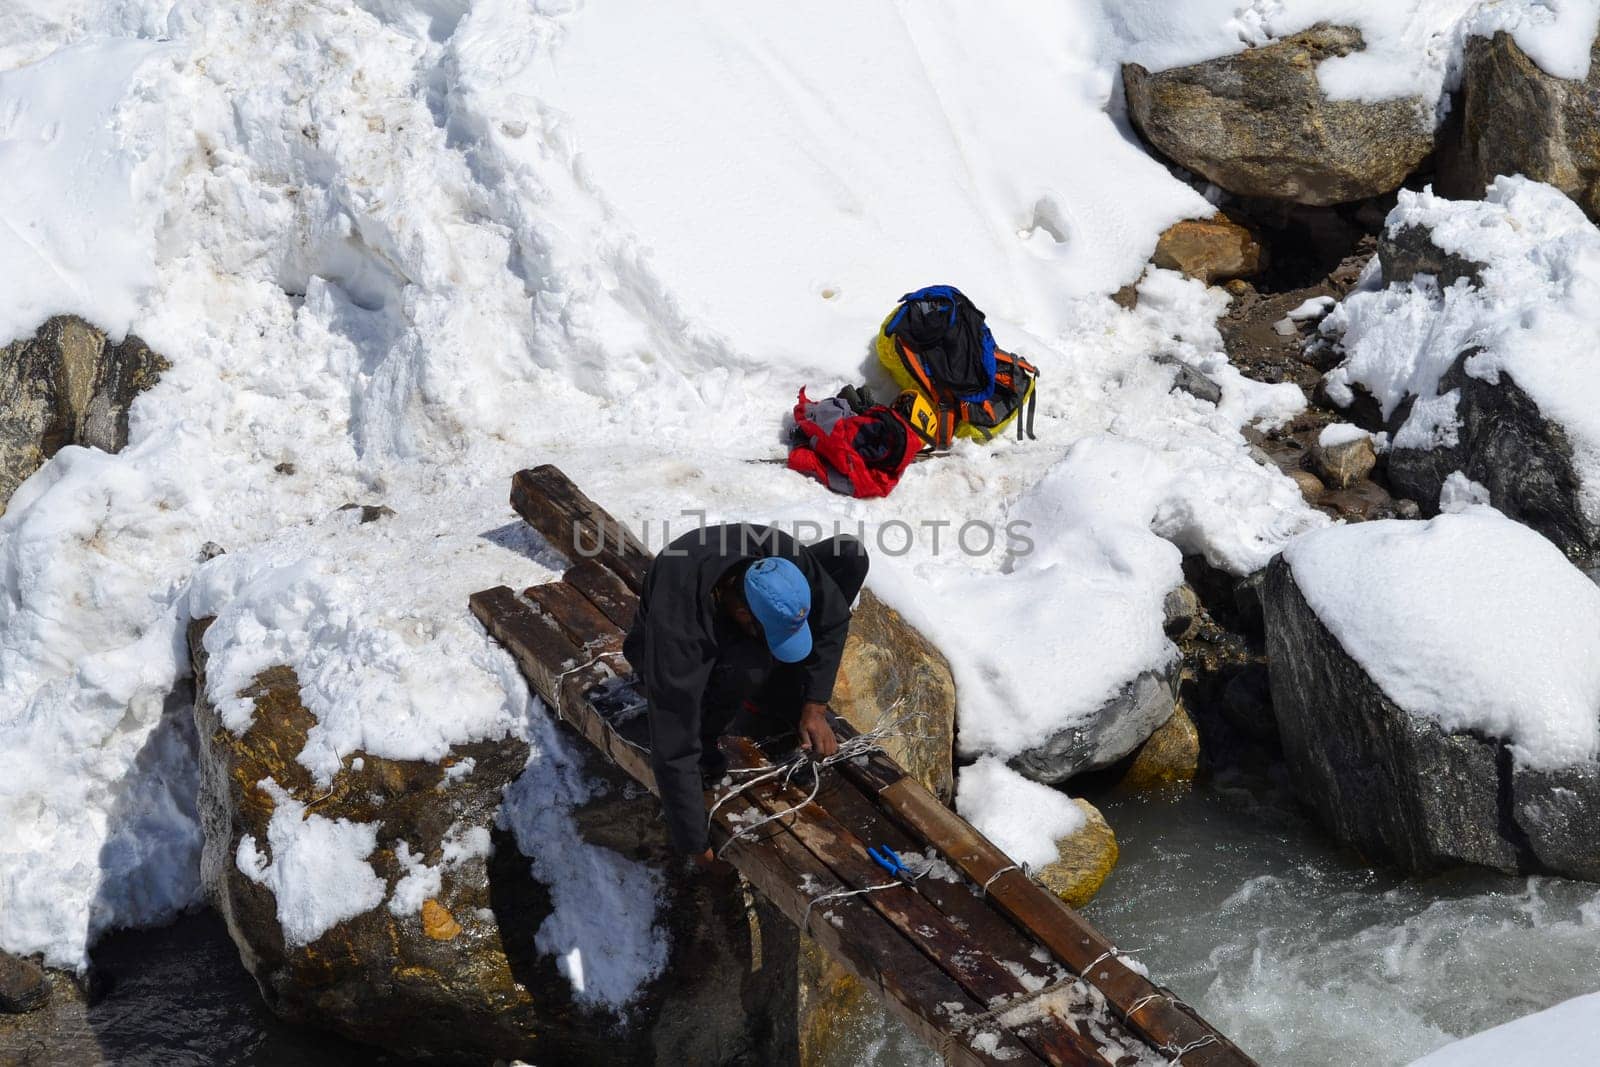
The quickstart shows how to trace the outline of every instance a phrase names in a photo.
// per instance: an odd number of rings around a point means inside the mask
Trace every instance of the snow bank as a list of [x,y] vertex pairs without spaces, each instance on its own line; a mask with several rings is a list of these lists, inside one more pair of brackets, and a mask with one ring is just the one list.
[[1299,33],[1321,22],[1360,29],[1366,45],[1360,52],[1324,60],[1318,69],[1319,84],[1330,99],[1373,101],[1415,96],[1434,106],[1441,117],[1448,106],[1445,91],[1455,88],[1465,37],[1507,31],[1545,71],[1562,78],[1585,78],[1600,16],[1598,0],[1506,0],[1485,5],[1479,0],[1316,0],[1191,0],[1180,5],[1158,0],[1101,0],[1106,22],[1122,43],[1125,57],[1152,70],[1165,70],[1228,55]]
[[1546,1010],[1531,1014],[1451,1044],[1413,1062],[1410,1067],[1504,1067],[1511,1064],[1536,1064],[1540,1067],[1584,1067],[1593,1062],[1596,1047],[1600,1042],[1600,993],[1570,999]]
[[[33,123],[73,92],[60,129],[103,163],[38,196],[58,263],[84,221],[100,220],[103,284],[80,306],[62,281],[49,306],[137,332],[174,365],[131,412],[131,445],[116,457],[68,448],[17,491],[0,523],[0,748],[17,766],[0,775],[0,946],[77,967],[102,929],[159,920],[197,899],[192,749],[183,737],[186,620],[211,614],[209,695],[240,730],[252,711],[235,699],[241,683],[274,662],[294,667],[317,723],[299,761],[323,781],[355,751],[432,760],[454,743],[505,735],[527,738],[536,753],[503,812],[556,906],[537,939],[597,1006],[623,1004],[665,959],[652,871],[580,841],[569,811],[588,794],[569,746],[465,608],[471,590],[543,580],[563,565],[508,512],[505,485],[518,467],[554,461],[657,548],[683,513],[862,529],[874,553],[872,584],[941,644],[962,680],[962,735],[1009,752],[1026,733],[1068,723],[1111,683],[1093,634],[1127,635],[1123,667],[1162,660],[1158,591],[1174,582],[1176,547],[1240,574],[1260,566],[1295,534],[1322,523],[1287,479],[1250,459],[1239,426],[1284,418],[1304,402],[1293,387],[1251,384],[1226,365],[1215,323],[1226,298],[1168,272],[1151,272],[1135,312],[1102,298],[1137,275],[1161,228],[1210,206],[1141,152],[1109,114],[1121,42],[1094,5],[986,7],[837,3],[802,15],[728,8],[669,18],[649,4],[391,1],[353,5],[29,1],[0,15],[1,56],[40,59],[46,44],[69,47],[38,67],[7,73]],[[845,501],[771,463],[797,387],[832,388],[870,372],[869,338],[901,292],[935,280],[959,283],[987,310],[998,336],[1044,368],[1036,442],[998,441],[913,467],[888,501]],[[969,553],[928,531],[929,520],[1002,529],[1013,516],[1041,522],[1035,557],[1008,556],[1005,537]],[[1063,652],[1020,688],[1003,653],[1024,604]],[[1224,393],[1217,407],[1171,389],[1175,370],[1156,355],[1214,376]],[[981,636],[944,608],[973,588],[998,607]],[[396,516],[360,526],[344,503],[387,503]],[[228,551],[202,565],[207,541]]]
[[1059,859],[1056,842],[1074,835],[1086,825],[1087,816],[1065,793],[1025,778],[998,759],[988,756],[961,770],[956,797],[957,812],[1016,862],[1038,869]]
[[[163,177],[165,148],[161,136],[139,126],[138,111],[160,108],[138,76],[142,66],[170,58],[175,50],[152,42],[121,40],[65,47],[30,67],[0,72],[0,171],[6,174],[6,197],[0,205],[0,287],[7,295],[0,313],[0,345],[25,336],[52,314],[73,313],[92,319],[120,340],[155,277],[155,249],[159,216],[135,187]],[[117,119],[119,108],[131,113],[128,135]]]
[[1395,434],[1395,446],[1420,447],[1432,440],[1454,443],[1456,394],[1438,392],[1439,377],[1470,347],[1482,350],[1465,362],[1467,375],[1494,383],[1504,371],[1536,402],[1542,413],[1565,429],[1574,451],[1585,515],[1600,523],[1600,357],[1591,341],[1600,325],[1600,232],[1574,203],[1553,187],[1518,177],[1498,177],[1482,202],[1451,201],[1423,192],[1402,191],[1386,223],[1392,233],[1414,226],[1427,229],[1438,249],[1484,265],[1481,287],[1464,279],[1442,291],[1430,276],[1352,294],[1323,321],[1323,333],[1340,338],[1347,359],[1325,377],[1329,395],[1342,404],[1352,399],[1351,385],[1359,384],[1376,398],[1386,419],[1408,395],[1420,398],[1405,425]]
[[1298,539],[1284,551],[1297,584],[1312,609],[1345,650],[1398,706],[1451,732],[1475,731],[1507,741],[1520,762],[1535,769],[1555,769],[1593,759],[1600,750],[1600,590],[1542,536],[1486,507],[1475,506],[1422,523],[1392,520],[1329,528]]

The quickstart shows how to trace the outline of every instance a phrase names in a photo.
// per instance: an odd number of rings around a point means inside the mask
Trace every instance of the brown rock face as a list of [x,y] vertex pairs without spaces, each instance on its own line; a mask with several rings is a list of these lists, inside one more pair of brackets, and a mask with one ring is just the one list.
[[1319,25],[1299,34],[1258,48],[1185,67],[1153,73],[1133,63],[1122,71],[1130,115],[1144,137],[1173,161],[1236,194],[1324,206],[1358,200],[1394,191],[1434,148],[1433,108],[1419,98],[1372,103],[1328,100],[1321,91],[1316,70],[1321,61],[1358,51],[1364,46],[1361,34],[1353,28]]
[[1074,803],[1087,815],[1087,824],[1077,833],[1056,843],[1059,859],[1034,873],[1034,877],[1072,907],[1082,907],[1092,900],[1117,863],[1119,852],[1114,832],[1096,807],[1081,798],[1073,798]]
[[1155,266],[1176,271],[1210,284],[1258,274],[1265,264],[1264,250],[1247,228],[1222,215],[1209,219],[1180,221],[1162,233],[1151,259]]
[[73,443],[115,453],[127,443],[129,409],[136,395],[153,385],[169,364],[137,338],[131,336],[119,344],[110,344],[103,332],[75,317],[56,317],[43,324],[34,336],[0,348],[0,514],[17,486],[60,449]]
[[[1467,40],[1462,78],[1460,121],[1446,138],[1438,183],[1441,193],[1454,198],[1481,199],[1487,185],[1500,175],[1519,174],[1558,187],[1594,218],[1600,219],[1600,64],[1592,63],[1588,77],[1582,81],[1560,79],[1545,72],[1518,47],[1512,35],[1502,32],[1491,38],[1475,37]],[[1591,60],[1600,60],[1599,41],[1591,50]]]
[[1335,489],[1347,489],[1368,476],[1376,465],[1377,456],[1371,438],[1365,436],[1337,444],[1313,446],[1311,458],[1318,474],[1326,485]]
[[853,616],[831,707],[858,729],[867,731],[888,719],[900,718],[900,725],[885,746],[891,756],[947,805],[953,797],[953,754],[956,699],[954,679],[946,660],[932,644],[869,591],[863,591]]
[[1125,787],[1136,790],[1147,790],[1191,782],[1197,774],[1201,750],[1198,731],[1180,702],[1169,720],[1155,731],[1138,749],[1122,783]]
[[[575,817],[581,834],[664,870],[660,916],[671,945],[668,967],[619,1015],[579,1005],[552,957],[537,950],[534,937],[552,909],[549,889],[531,877],[529,860],[496,821],[504,787],[520,776],[528,756],[528,745],[511,737],[460,745],[438,764],[353,753],[329,788],[319,788],[297,758],[316,719],[300,700],[298,679],[289,667],[269,668],[240,694],[254,702],[253,722],[241,736],[228,730],[205,699],[203,621],[190,633],[199,683],[196,719],[202,756],[203,883],[272,1011],[290,1021],[314,1025],[409,1056],[438,1061],[479,1063],[498,1058],[543,1063],[786,1063],[794,1060],[796,937],[789,923],[757,902],[747,907],[736,885],[677,874],[651,798],[636,798],[597,756],[587,762],[586,773],[605,785]],[[247,834],[258,851],[269,851],[273,813],[284,803],[302,805],[302,819],[344,820],[376,827],[376,846],[366,861],[384,886],[384,901],[298,945],[286,935],[272,885],[241,871],[240,844]],[[391,911],[397,885],[418,858],[441,872],[439,887],[411,910]],[[446,861],[445,845],[487,835],[492,851]]]

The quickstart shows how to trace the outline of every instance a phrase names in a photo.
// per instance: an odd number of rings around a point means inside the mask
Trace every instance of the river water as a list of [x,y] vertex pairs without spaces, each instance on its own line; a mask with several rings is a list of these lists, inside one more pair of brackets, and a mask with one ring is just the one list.
[[1087,914],[1107,934],[1267,1067],[1318,1067],[1359,1063],[1366,1067],[1402,1065],[1450,1040],[1600,988],[1600,886],[1552,878],[1513,878],[1477,873],[1408,879],[1364,867],[1354,855],[1332,845],[1280,788],[1221,784],[1164,799],[1100,798],[1102,810],[1118,834],[1122,860]]

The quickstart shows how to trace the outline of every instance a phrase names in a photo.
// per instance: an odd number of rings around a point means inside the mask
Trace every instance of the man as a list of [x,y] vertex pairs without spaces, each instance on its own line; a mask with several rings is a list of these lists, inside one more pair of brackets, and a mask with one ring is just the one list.
[[821,759],[836,752],[838,743],[826,716],[850,620],[850,606],[864,582],[869,560],[860,541],[844,534],[807,547],[780,530],[758,525],[732,524],[701,528],[677,538],[657,556],[646,575],[638,609],[623,650],[641,680],[648,703],[653,765],[673,846],[704,868],[715,862],[708,844],[702,779],[720,776],[727,765],[717,741],[748,702],[776,732],[797,731],[801,747]]

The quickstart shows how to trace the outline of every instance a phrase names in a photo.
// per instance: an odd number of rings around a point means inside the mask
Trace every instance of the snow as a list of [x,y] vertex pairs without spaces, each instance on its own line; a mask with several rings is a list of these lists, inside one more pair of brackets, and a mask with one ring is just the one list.
[[1284,553],[1307,603],[1344,649],[1399,707],[1450,732],[1474,731],[1507,741],[1520,764],[1543,771],[1579,764],[1600,754],[1600,590],[1542,536],[1486,507],[1474,506],[1424,522],[1379,521],[1319,530],[1295,541]]
[[1410,1067],[1503,1067],[1510,1064],[1536,1064],[1540,1067],[1584,1067],[1593,1062],[1595,1045],[1600,1042],[1600,992],[1570,999],[1550,1008],[1509,1022],[1443,1047],[1413,1062]]
[[1492,503],[1490,491],[1481,484],[1471,480],[1461,470],[1450,472],[1442,484],[1438,503],[1440,512],[1453,513],[1474,505],[1488,505]]
[[256,786],[274,799],[265,853],[251,834],[242,835],[237,849],[236,865],[248,878],[270,889],[274,896],[278,921],[289,947],[308,945],[338,923],[376,907],[385,897],[385,883],[366,861],[376,847],[377,826],[311,814],[270,777]]
[[[1296,535],[1325,523],[1284,476],[1251,460],[1240,427],[1282,421],[1305,403],[1294,386],[1252,384],[1227,364],[1215,323],[1228,297],[1170,272],[1149,271],[1131,312],[1104,297],[1138,276],[1161,228],[1212,208],[1139,149],[1119,117],[1116,63],[1128,41],[1096,5],[851,4],[796,13],[703,5],[691,19],[647,5],[384,0],[360,5],[28,1],[0,12],[0,58],[38,64],[4,72],[6,128],[56,139],[4,145],[31,177],[17,188],[62,274],[29,269],[0,334],[25,335],[47,311],[72,311],[143,338],[173,364],[131,413],[131,444],[115,457],[68,447],[17,490],[0,522],[0,751],[16,755],[0,778],[0,946],[76,969],[105,929],[158,922],[201,899],[185,626],[209,614],[207,694],[236,732],[256,713],[236,695],[266,666],[292,667],[316,724],[298,761],[323,783],[358,756],[442,760],[462,742],[523,739],[533,752],[502,813],[554,905],[536,940],[593,1005],[622,1006],[665,965],[659,872],[582,841],[570,811],[591,796],[573,747],[464,607],[473,590],[547,580],[565,565],[508,511],[505,485],[517,468],[552,461],[652,543],[684,513],[863,529],[875,554],[869,584],[946,650],[961,686],[963,750],[1002,754],[1079,721],[1133,674],[1172,662],[1159,611],[1183,551],[1239,575],[1260,567]],[[996,336],[1043,368],[1037,442],[970,444],[910,469],[892,498],[870,503],[839,498],[772,463],[798,385],[830,390],[868,374],[870,336],[900,293],[935,280],[959,283],[988,311]],[[1017,619],[1045,629],[1051,650],[1020,680],[1012,669]],[[1172,390],[1174,368],[1155,357],[1187,364],[1222,386],[1218,406]],[[250,863],[296,901],[298,872],[266,841]],[[1033,552],[1008,552],[1010,521],[1034,522]],[[349,503],[386,503],[396,515],[361,525]],[[942,609],[970,594],[995,627]]]
[[1482,202],[1448,201],[1429,192],[1402,191],[1386,225],[1392,233],[1411,226],[1426,228],[1439,249],[1484,265],[1481,287],[1464,278],[1442,291],[1431,277],[1355,291],[1322,322],[1323,334],[1340,339],[1346,360],[1325,377],[1329,393],[1337,402],[1348,403],[1357,384],[1373,396],[1387,419],[1408,395],[1419,398],[1406,423],[1394,436],[1396,448],[1454,443],[1456,428],[1454,392],[1439,393],[1439,380],[1461,354],[1476,348],[1463,368],[1468,376],[1493,383],[1505,372],[1569,437],[1580,482],[1580,502],[1590,521],[1600,521],[1600,366],[1591,340],[1600,321],[1600,233],[1574,203],[1552,187],[1517,177],[1496,178]]
[[0,340],[27,336],[51,314],[70,313],[93,317],[116,338],[123,335],[155,278],[155,247],[159,216],[139,188],[161,169],[165,149],[160,137],[135,135],[124,140],[116,116],[157,108],[140,68],[171,56],[175,50],[152,42],[122,40],[66,47],[31,66],[0,72],[0,168],[7,176],[5,201],[0,206],[0,289],[8,295],[0,312]]
[[960,771],[955,804],[960,815],[1016,862],[1037,869],[1060,859],[1055,843],[1084,829],[1088,817],[1065,793],[1025,778],[994,757],[984,757]]
[[1334,297],[1325,295],[1309,298],[1289,311],[1286,317],[1292,321],[1297,322],[1318,318],[1332,308],[1338,302]]
[[1332,448],[1351,443],[1366,438],[1370,438],[1371,434],[1359,427],[1352,424],[1338,422],[1327,424],[1318,434],[1318,445],[1324,448]]

